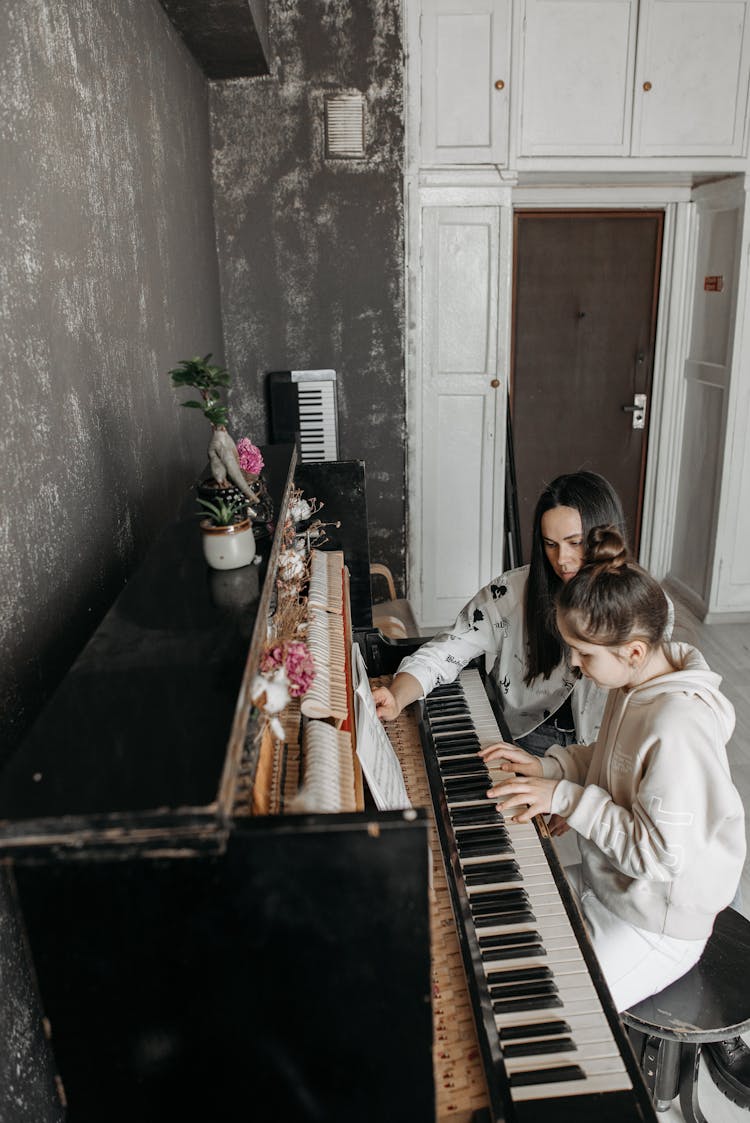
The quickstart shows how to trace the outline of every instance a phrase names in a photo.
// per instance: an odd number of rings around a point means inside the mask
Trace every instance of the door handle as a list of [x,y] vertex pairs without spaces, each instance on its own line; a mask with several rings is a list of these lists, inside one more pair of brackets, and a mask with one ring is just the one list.
[[645,428],[645,416],[647,401],[647,395],[642,393],[635,393],[633,400],[633,404],[623,405],[622,411],[632,413],[632,429],[641,429]]

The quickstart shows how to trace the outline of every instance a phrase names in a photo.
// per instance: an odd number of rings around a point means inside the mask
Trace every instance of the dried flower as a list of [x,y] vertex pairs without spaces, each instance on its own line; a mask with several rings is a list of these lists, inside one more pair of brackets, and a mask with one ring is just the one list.
[[248,437],[243,437],[237,443],[240,467],[243,471],[253,475],[258,475],[264,466],[264,461],[261,453],[258,447],[250,441]]
[[312,517],[313,509],[306,499],[299,497],[291,503],[289,510],[290,516],[293,522],[296,523],[310,519]]
[[285,668],[290,687],[290,692],[293,697],[303,696],[311,686],[315,676],[315,670],[312,657],[305,643],[298,641],[291,641],[286,646]]
[[312,657],[305,643],[297,640],[276,643],[265,649],[261,658],[259,670],[265,678],[276,681],[282,678],[288,684],[289,694],[293,697],[299,697],[305,694],[314,680],[315,672]]

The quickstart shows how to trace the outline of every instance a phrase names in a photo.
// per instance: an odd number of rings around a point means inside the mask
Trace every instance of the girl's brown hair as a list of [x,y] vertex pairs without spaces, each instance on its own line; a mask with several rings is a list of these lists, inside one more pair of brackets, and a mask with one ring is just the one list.
[[657,581],[630,556],[620,530],[612,525],[592,528],[587,537],[584,564],[574,578],[559,590],[556,600],[558,611],[564,615],[567,627],[577,639],[610,647],[617,646],[637,637],[645,641],[649,647],[657,646],[663,639],[668,619],[668,604],[665,595]]

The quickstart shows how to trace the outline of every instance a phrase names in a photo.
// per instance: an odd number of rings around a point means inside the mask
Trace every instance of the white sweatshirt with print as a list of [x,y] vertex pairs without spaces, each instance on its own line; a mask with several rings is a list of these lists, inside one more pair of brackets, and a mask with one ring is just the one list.
[[486,670],[495,680],[504,716],[512,736],[517,739],[535,729],[558,709],[570,695],[577,738],[585,742],[593,741],[598,733],[606,700],[606,692],[587,679],[579,678],[568,662],[567,653],[546,679],[540,676],[529,685],[525,684],[527,636],[525,618],[525,598],[529,567],[525,566],[502,574],[480,590],[461,611],[452,627],[436,635],[400,663],[397,671],[408,673],[419,681],[425,696],[437,685],[454,681],[462,669],[475,658],[483,656]]
[[584,880],[611,911],[639,928],[684,939],[700,939],[710,935],[716,914],[734,899],[746,852],[744,808],[731,779],[725,746],[734,728],[734,708],[719,691],[720,677],[711,672],[699,651],[686,644],[671,644],[666,647],[675,670],[627,691],[611,690],[596,743],[553,748],[541,762],[546,777],[560,779],[553,794],[552,811],[561,814],[579,834]]

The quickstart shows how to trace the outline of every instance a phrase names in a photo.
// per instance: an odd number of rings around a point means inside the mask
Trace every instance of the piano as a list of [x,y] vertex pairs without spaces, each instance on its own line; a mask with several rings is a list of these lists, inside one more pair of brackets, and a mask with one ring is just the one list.
[[[0,1017],[0,1118],[5,1123],[149,1123],[171,1118],[204,1123],[240,1117],[303,1121],[461,1120],[482,1123],[543,1118],[655,1120],[643,1083],[542,829],[534,867],[548,866],[544,908],[558,894],[574,937],[566,935],[581,990],[599,995],[602,1014],[593,1036],[610,1029],[606,1075],[580,1055],[589,1027],[557,964],[552,973],[563,1007],[543,988],[544,1007],[534,1005],[553,955],[552,928],[526,873],[518,884],[485,879],[522,860],[528,839],[501,853],[502,825],[473,820],[483,805],[462,744],[449,743],[457,705],[480,739],[489,735],[475,705],[437,694],[425,704],[421,733],[412,710],[388,730],[400,759],[412,808],[378,811],[358,768],[348,651],[358,641],[372,675],[389,675],[411,643],[387,640],[372,628],[362,463],[299,463],[294,446],[273,445],[263,449],[268,486],[278,516],[273,540],[264,542],[261,564],[219,574],[205,569],[193,515],[194,497],[157,540],[0,776],[0,963],[13,963],[12,1024]],[[333,524],[309,594],[316,612],[326,614],[322,655],[315,647],[316,668],[332,688],[284,711],[284,741],[271,737],[249,695],[279,603],[278,573],[286,511],[297,487],[322,501]],[[583,1082],[537,1079],[540,1069],[573,1064],[584,1070]],[[493,912],[499,892],[519,915],[502,921]],[[542,1043],[543,1063],[527,1047],[529,1037]]]

